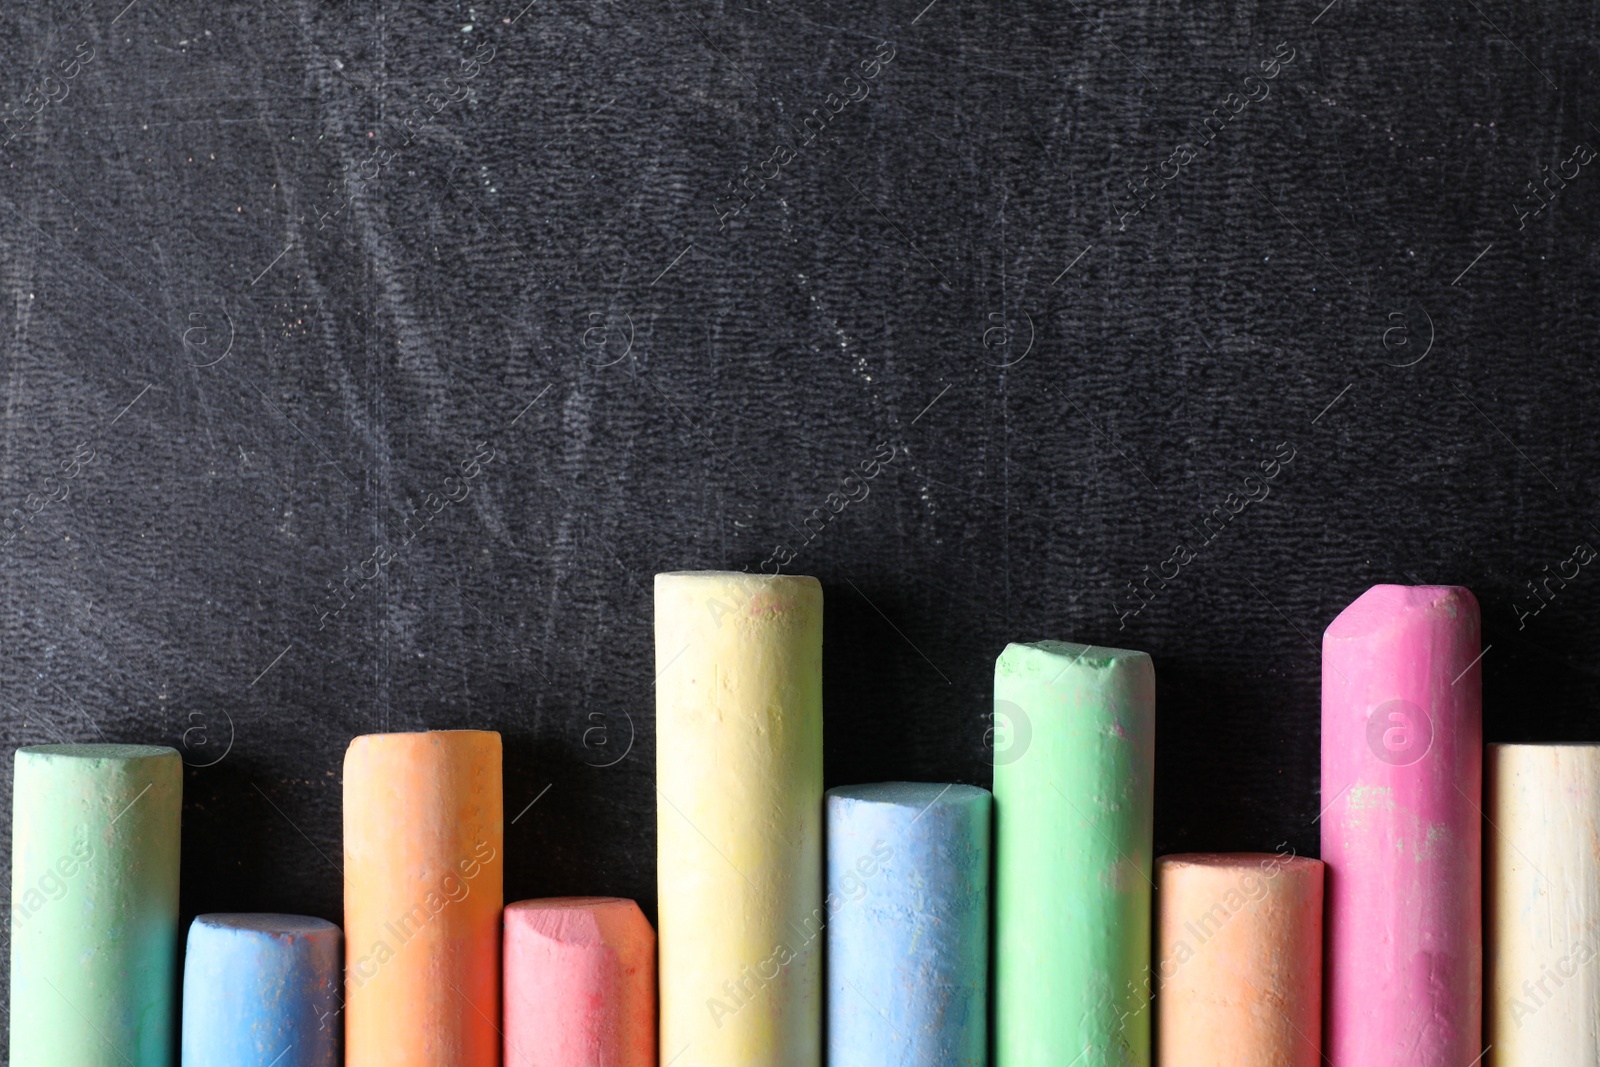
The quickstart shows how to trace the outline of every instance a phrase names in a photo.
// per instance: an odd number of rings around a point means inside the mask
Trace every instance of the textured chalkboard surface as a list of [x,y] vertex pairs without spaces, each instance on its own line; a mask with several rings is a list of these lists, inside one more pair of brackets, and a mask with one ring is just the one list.
[[1344,605],[1374,582],[1462,582],[1482,600],[1487,728],[1492,739],[1594,739],[1600,578],[1593,497],[1600,94],[1594,5],[1466,0],[1268,4],[811,0],[358,4],[60,0],[0,12],[0,488],[11,524],[0,536],[0,729],[7,745],[102,738],[178,745],[187,759],[183,908],[340,914],[340,764],[352,734],[434,727],[497,728],[506,738],[508,897],[603,891],[654,903],[652,574],[665,569],[778,567],[819,576],[825,591],[828,784],[899,778],[989,783],[991,663],[1008,640],[1053,637],[1145,648],[1156,658],[1159,697],[1157,850],[1317,848],[1319,634]]

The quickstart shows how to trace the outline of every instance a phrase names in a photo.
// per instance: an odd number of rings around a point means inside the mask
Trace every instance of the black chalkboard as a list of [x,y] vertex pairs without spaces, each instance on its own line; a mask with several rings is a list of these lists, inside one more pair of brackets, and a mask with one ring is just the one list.
[[818,575],[825,589],[828,784],[902,778],[988,784],[991,664],[1007,640],[1053,637],[1145,648],[1156,658],[1159,697],[1157,850],[1317,848],[1320,632],[1345,604],[1374,582],[1465,583],[1482,600],[1489,737],[1594,740],[1600,577],[1587,565],[1537,601],[1529,587],[1600,539],[1593,508],[1599,119],[1596,8],[1572,1],[1264,4],[582,2],[363,5],[55,0],[0,12],[0,395],[3,399],[0,720],[7,745],[101,738],[178,745],[186,756],[184,911],[280,910],[340,918],[340,764],[352,734],[437,727],[497,728],[506,739],[508,896],[622,893],[654,910],[652,573],[673,568],[775,569]]

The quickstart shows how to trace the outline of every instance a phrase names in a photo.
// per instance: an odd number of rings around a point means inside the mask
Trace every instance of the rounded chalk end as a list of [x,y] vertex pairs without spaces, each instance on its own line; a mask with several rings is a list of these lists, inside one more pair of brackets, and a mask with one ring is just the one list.
[[1206,870],[1239,871],[1258,869],[1263,865],[1271,865],[1278,869],[1311,872],[1323,870],[1324,865],[1321,860],[1289,854],[1252,852],[1210,853],[1199,852],[1170,854],[1159,857],[1156,861],[1157,869],[1201,868]]
[[820,615],[823,589],[814,576],[718,571],[657,572],[654,581],[654,595],[658,628],[664,624],[679,636],[697,625],[720,631],[725,619],[752,622],[783,618],[797,612]]
[[389,766],[419,761],[430,765],[440,758],[500,759],[502,750],[502,738],[498,731],[457,729],[450,730],[380,733],[358,735],[352,739],[345,754],[344,765],[347,781],[353,772],[366,767]]
[[544,937],[568,945],[654,944],[655,932],[635,901],[626,898],[599,896],[569,896],[523,900],[506,905],[503,912],[503,921],[509,937],[528,935]]
[[825,796],[830,809],[849,804],[873,804],[909,808],[919,812],[933,807],[953,807],[986,806],[993,800],[990,791],[980,787],[958,784],[907,782],[884,782],[836,787],[827,791]]
[[330,942],[337,946],[343,936],[337,924],[316,917],[278,913],[209,913],[197,916],[191,924],[190,939],[194,939],[198,930],[202,935],[211,930],[264,937],[292,942],[297,939],[307,939]]
[[1471,590],[1462,586],[1435,585],[1415,586],[1381,584],[1373,586],[1345,608],[1325,630],[1325,640],[1360,640],[1396,626],[1424,625],[1454,622],[1461,619],[1477,620],[1480,606]]
[[129,744],[96,743],[92,744],[46,744],[19,747],[15,753],[15,760],[18,765],[28,762],[93,761],[103,763],[130,763],[146,760],[181,759],[179,753],[172,747]]
[[789,585],[820,587],[819,579],[808,575],[774,575],[737,571],[708,571],[695,571],[658,572],[654,579],[657,593],[666,588],[688,586],[700,586],[710,588],[744,587],[752,591],[777,588]]
[[1016,675],[1051,682],[1071,672],[1108,671],[1132,666],[1138,668],[1150,662],[1149,654],[1142,651],[1053,640],[1009,643],[996,662],[997,675]]
[[442,730],[373,733],[354,736],[350,743],[350,749],[376,747],[405,747],[436,746],[457,743],[470,743],[475,740],[498,744],[501,737],[498,731],[491,731],[468,729],[448,729]]

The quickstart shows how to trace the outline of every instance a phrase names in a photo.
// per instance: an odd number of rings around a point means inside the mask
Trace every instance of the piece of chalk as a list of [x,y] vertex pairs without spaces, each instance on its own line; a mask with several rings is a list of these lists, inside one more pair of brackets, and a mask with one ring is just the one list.
[[503,899],[502,739],[494,731],[456,730],[357,736],[344,760],[346,1067],[498,1067],[500,1056],[500,922]]
[[169,1067],[175,1047],[182,763],[177,751],[165,747],[107,744],[25,746],[14,754],[9,1064],[22,1067]]
[[995,720],[1012,734],[1004,749],[996,745],[994,788],[996,815],[996,1055],[998,1067],[1148,1067],[1150,1060],[1150,985],[1155,679],[1151,658],[1143,652],[1049,641],[1009,645],[995,663]]
[[827,844],[828,1062],[831,1067],[882,1067],[899,1064],[978,1067],[986,1064],[990,845],[992,808],[990,791],[972,786],[896,782],[835,788],[826,795]]
[[1156,861],[1156,1062],[1163,1067],[1317,1067],[1321,1059],[1322,926],[1324,867],[1320,861],[1286,854],[1240,853],[1198,853],[1163,856]]
[[1321,858],[1327,864],[1324,1051],[1332,1067],[1461,1067],[1480,1058],[1482,986],[1481,869],[1482,739],[1479,608],[1471,592],[1461,587],[1379,585],[1368,590],[1331,623],[1324,634],[1321,752]]
[[561,897],[515,902],[504,909],[505,1067],[653,1067],[656,1063],[656,935],[635,901],[611,897]]
[[1485,793],[1489,826],[1485,838],[1487,932],[1486,1042],[1494,1067],[1591,1067],[1600,1062],[1600,838],[1600,744],[1496,744],[1487,748]]
[[715,572],[657,574],[655,581],[656,721],[660,1059],[681,1067],[818,1067],[821,1052],[822,866],[822,592],[816,578]]
[[183,967],[182,1067],[333,1067],[340,1064],[338,1036],[342,1029],[340,989],[342,936],[338,926],[318,918],[270,913],[221,913],[196,916],[189,929]]

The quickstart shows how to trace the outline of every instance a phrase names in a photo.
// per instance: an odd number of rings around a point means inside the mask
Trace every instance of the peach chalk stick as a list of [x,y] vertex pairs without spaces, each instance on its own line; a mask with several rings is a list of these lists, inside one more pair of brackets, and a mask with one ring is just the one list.
[[634,901],[610,897],[561,897],[521,901],[507,906],[504,912],[505,1067],[656,1067],[656,934]]
[[346,968],[346,1067],[498,1067],[500,1060],[500,943],[503,865],[502,747],[498,732],[460,730],[359,736],[352,741],[343,764]]
[[1157,1062],[1163,1067],[1318,1067],[1320,1056],[1324,867],[1321,861],[1280,854],[1244,853],[1195,853],[1164,856],[1157,860],[1156,997]]
[[1485,1008],[1490,1067],[1589,1067],[1600,1062],[1600,834],[1600,744],[1508,745],[1489,745],[1486,763],[1487,812],[1491,827],[1485,832],[1489,992]]
[[655,600],[660,1060],[675,1067],[819,1067],[821,1057],[821,961],[827,915],[823,908],[822,591],[816,578],[719,572],[657,574]]
[[1321,857],[1327,866],[1324,1051],[1332,1067],[1466,1067],[1482,1055],[1482,735],[1479,607],[1470,591],[1460,587],[1379,585],[1368,590],[1333,621],[1324,634],[1321,754]]

